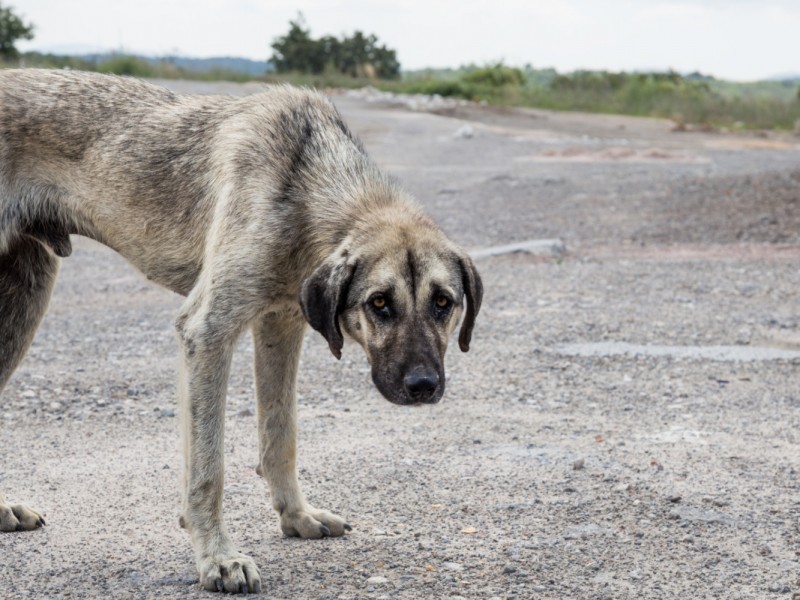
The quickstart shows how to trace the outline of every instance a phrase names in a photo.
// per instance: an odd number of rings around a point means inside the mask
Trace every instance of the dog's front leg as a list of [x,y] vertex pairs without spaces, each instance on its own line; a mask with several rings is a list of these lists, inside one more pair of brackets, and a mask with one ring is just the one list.
[[191,534],[201,583],[205,589],[213,591],[242,592],[259,592],[261,587],[260,576],[255,563],[236,549],[228,536],[222,514],[224,475],[223,443],[224,435],[225,394],[234,344],[239,332],[230,325],[226,330],[219,330],[220,324],[230,324],[231,320],[221,319],[206,307],[194,313],[189,307],[184,309],[176,322],[181,349],[180,388],[184,454],[184,505],[181,523]]
[[273,506],[280,516],[281,529],[285,535],[312,538],[343,535],[350,527],[343,519],[327,511],[317,509],[307,503],[300,490],[296,472],[296,376],[305,325],[301,315],[266,315],[255,322],[252,329],[255,348],[255,376],[258,405],[257,409],[260,451],[260,471],[269,484]]

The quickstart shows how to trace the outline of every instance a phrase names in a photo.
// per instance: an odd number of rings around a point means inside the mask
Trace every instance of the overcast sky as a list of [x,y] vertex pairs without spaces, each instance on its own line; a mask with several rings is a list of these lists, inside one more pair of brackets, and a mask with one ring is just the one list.
[[800,72],[800,0],[296,0],[3,0],[36,26],[35,40],[18,44],[22,50],[69,51],[122,49],[126,51],[156,55],[173,54],[196,57],[231,56],[264,59],[271,55],[270,41],[288,30],[288,21],[302,10],[313,36],[347,34],[356,29],[375,34],[397,53],[403,68],[446,67],[503,60],[508,64],[555,68],[562,72],[580,69],[636,70],[673,68],[681,72],[698,71],[726,79],[749,80]]

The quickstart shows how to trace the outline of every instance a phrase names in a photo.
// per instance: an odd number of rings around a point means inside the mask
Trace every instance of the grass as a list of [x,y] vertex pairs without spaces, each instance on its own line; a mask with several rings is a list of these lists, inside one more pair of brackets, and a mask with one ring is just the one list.
[[[579,71],[568,75],[559,75],[552,70],[525,73],[522,81],[500,77],[492,79],[483,75],[487,67],[455,71],[406,75],[400,87],[403,91],[484,100],[494,104],[532,107],[559,110],[635,115],[668,118],[684,124],[698,124],[737,129],[793,129],[800,118],[800,81],[740,84],[699,77],[687,77],[674,73],[620,73]],[[509,69],[501,65],[495,65],[494,70]]]
[[371,85],[383,90],[401,93],[438,94],[442,96],[486,101],[498,105],[534,107],[557,110],[620,114],[669,118],[681,124],[693,124],[732,129],[763,129],[792,130],[800,121],[800,80],[745,83],[726,82],[695,74],[686,77],[675,73],[622,73],[587,71],[559,74],[553,69],[514,68],[501,64],[404,73],[400,80],[385,81],[350,77],[337,72],[329,72],[318,75],[269,73],[257,78],[238,72],[219,70],[199,72],[180,68],[167,61],[147,61],[136,57],[120,55],[99,63],[63,56],[29,53],[24,56],[26,66],[88,70],[147,78],[280,82],[319,88],[355,88]]

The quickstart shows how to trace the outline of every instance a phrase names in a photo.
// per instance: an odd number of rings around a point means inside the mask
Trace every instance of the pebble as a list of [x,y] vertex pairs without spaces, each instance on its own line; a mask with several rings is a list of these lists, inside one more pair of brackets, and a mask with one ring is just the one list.
[[174,409],[170,408],[162,408],[160,411],[160,416],[163,417],[167,417],[171,418],[176,416],[176,413]]
[[475,137],[475,131],[473,127],[469,125],[464,125],[454,132],[454,137],[457,138],[469,139]]
[[572,467],[573,470],[580,470],[584,469],[585,465],[585,460],[582,458],[573,462]]
[[452,571],[463,571],[463,567],[461,564],[453,562],[445,562],[441,564],[443,568]]
[[384,584],[388,583],[388,579],[386,577],[380,576],[373,576],[368,579],[367,580],[367,584],[376,585]]

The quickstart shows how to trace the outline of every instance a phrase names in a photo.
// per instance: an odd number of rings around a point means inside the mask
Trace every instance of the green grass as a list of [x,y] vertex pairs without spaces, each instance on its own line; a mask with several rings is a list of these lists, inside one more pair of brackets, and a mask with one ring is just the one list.
[[89,70],[148,78],[175,79],[282,82],[319,88],[355,88],[371,85],[383,90],[402,93],[437,94],[443,96],[485,101],[499,105],[669,118],[679,123],[738,129],[793,129],[800,120],[800,81],[768,81],[749,83],[732,83],[698,75],[682,76],[676,73],[624,73],[581,71],[561,75],[552,69],[515,68],[500,64],[404,73],[400,80],[375,80],[351,77],[332,71],[317,75],[296,73],[282,74],[269,73],[257,78],[237,72],[219,70],[198,72],[181,69],[168,61],[150,62],[135,57],[120,55],[98,64],[74,58],[33,53],[23,56],[27,66]]
[[507,71],[508,67],[497,65],[490,67],[407,74],[400,86],[390,86],[396,91],[432,94],[487,101],[493,104],[534,107],[548,109],[670,118],[680,123],[710,125],[716,127],[762,129],[792,129],[800,118],[800,82],[762,82],[741,84],[710,79],[685,77],[675,73],[641,73],[577,72],[567,75],[560,75],[551,70],[541,71],[527,70],[521,80],[500,75],[487,75],[486,70]]

